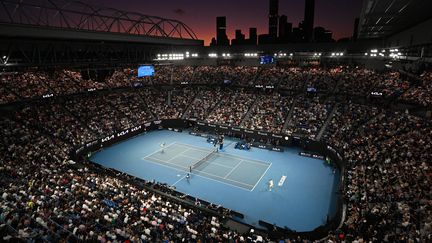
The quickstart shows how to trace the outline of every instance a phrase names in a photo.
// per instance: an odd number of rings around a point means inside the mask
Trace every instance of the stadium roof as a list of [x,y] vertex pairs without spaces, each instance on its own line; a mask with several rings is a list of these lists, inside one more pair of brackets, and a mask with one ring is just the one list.
[[[152,43],[181,44],[200,44],[202,43],[190,27],[178,20],[170,19],[147,15],[135,12],[128,12],[110,8],[94,6],[78,1],[54,0],[0,0],[0,24],[2,28],[1,34],[28,37],[48,37],[52,35],[56,36],[55,30],[63,33],[57,37],[61,37],[74,39],[78,38],[99,39],[104,40],[105,36],[110,40],[119,41],[128,41],[135,42],[139,41]],[[128,40],[128,36],[133,39]]]
[[422,22],[428,19],[432,18],[432,0],[364,0],[362,12],[360,18],[358,38],[377,38],[386,37]]

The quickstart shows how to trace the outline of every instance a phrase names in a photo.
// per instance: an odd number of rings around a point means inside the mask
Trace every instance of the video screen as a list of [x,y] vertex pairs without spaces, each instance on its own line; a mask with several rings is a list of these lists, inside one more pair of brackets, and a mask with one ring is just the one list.
[[260,56],[260,63],[261,65],[272,64],[274,63],[274,57],[270,55],[266,55],[264,56]]
[[138,76],[139,78],[142,77],[154,76],[154,66],[150,65],[142,65],[144,66],[139,66],[138,69]]

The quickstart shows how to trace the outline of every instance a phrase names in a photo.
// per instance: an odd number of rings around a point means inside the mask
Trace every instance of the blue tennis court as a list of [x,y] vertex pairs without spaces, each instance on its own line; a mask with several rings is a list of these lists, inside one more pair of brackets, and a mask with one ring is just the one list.
[[[339,172],[334,173],[332,169],[324,161],[299,155],[300,150],[296,148],[287,148],[285,152],[276,152],[263,149],[253,148],[249,151],[234,149],[236,140],[225,137],[225,145],[221,152],[214,152],[214,146],[206,141],[206,138],[191,135],[186,132],[181,133],[172,131],[162,130],[145,133],[99,151],[92,155],[91,160],[96,163],[147,180],[153,180],[175,186],[178,191],[233,210],[245,215],[243,221],[259,228],[258,221],[261,220],[300,232],[312,230],[326,223],[327,217],[334,215],[336,211],[336,198],[339,179]],[[189,181],[186,176],[191,166],[198,162],[198,166],[194,166]],[[268,191],[268,182],[271,178],[274,182],[274,187],[272,191]],[[162,153],[161,142],[166,144]],[[205,158],[204,163],[200,161]]]
[[179,143],[173,143],[164,148],[157,151],[143,158],[144,160],[151,161],[159,164],[164,165],[188,172],[192,169],[193,175],[200,176],[233,186],[247,190],[253,190],[269,168],[271,164],[255,160],[217,152],[213,149],[206,149],[185,144]]

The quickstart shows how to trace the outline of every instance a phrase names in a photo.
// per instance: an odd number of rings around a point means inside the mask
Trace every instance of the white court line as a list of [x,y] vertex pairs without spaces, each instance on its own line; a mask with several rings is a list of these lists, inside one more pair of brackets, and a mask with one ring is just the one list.
[[[234,167],[225,165],[219,163],[206,161],[206,162],[203,163],[208,163],[214,165],[216,165],[227,168],[231,169]],[[184,155],[181,155],[177,157],[184,157],[198,160],[201,160],[193,157],[192,157]]]
[[197,158],[189,156],[183,154],[183,155],[180,156],[183,157],[184,157],[197,160],[200,160],[200,158]]
[[[181,146],[186,147],[183,151],[177,154],[176,154],[172,157],[166,161],[166,162],[174,160],[175,158],[184,157],[190,158],[198,161],[202,158],[189,157],[191,156],[184,155],[184,153],[193,149],[195,149],[182,144],[176,144]],[[227,168],[231,169],[232,167],[217,163],[212,163],[212,164]],[[154,153],[149,155],[145,157],[144,158],[144,159],[149,158],[154,154]],[[173,144],[168,145],[165,149],[173,145],[176,143],[171,143]],[[159,149],[160,152],[163,149]],[[183,169],[183,166],[179,166],[182,167]],[[159,160],[162,161],[164,160]],[[157,150],[156,152],[158,152]],[[172,164],[171,162],[170,164]]]
[[154,157],[150,158],[148,159],[150,159],[159,161],[163,163],[167,163],[168,164],[177,166],[182,168],[187,172],[189,171],[189,167],[180,165],[180,164],[173,163],[167,162],[167,161],[156,158],[152,158]]
[[170,186],[175,186],[175,185],[186,177],[186,175],[185,175],[173,184]]
[[257,183],[255,184],[251,191],[253,191],[258,184],[267,172],[271,166],[272,164],[271,162],[270,164],[263,174],[261,176]]
[[[234,155],[228,154],[219,153],[219,156],[224,157],[229,157],[233,158],[242,159],[246,162],[256,164],[263,166],[268,166],[269,164],[264,162],[252,159],[247,157],[243,157]],[[192,147],[192,149],[196,150],[209,152],[211,150],[204,149],[206,148],[199,147],[192,145],[185,144],[181,143],[177,143],[180,145]]]
[[240,162],[234,167],[232,169],[224,178],[225,179],[240,165],[243,161],[244,160],[240,160]]
[[[221,177],[222,176],[215,175],[207,172],[201,171],[197,172],[200,173],[206,174],[210,176],[212,176],[226,180],[241,184],[245,185],[246,186],[252,186],[252,185],[245,183],[230,179]],[[186,170],[186,172],[188,168],[186,167],[181,166],[177,164],[170,163],[159,159],[153,158],[152,159],[160,161],[160,162],[169,164],[178,166],[182,168],[185,168]]]
[[217,165],[221,167],[232,169],[233,167],[232,166],[228,166],[226,165],[214,162],[209,162],[207,160],[207,162],[204,162],[207,163],[208,162],[210,164],[215,165]]
[[[234,187],[250,192],[251,190],[241,187],[228,183],[211,178],[197,174],[193,174],[196,176],[206,179],[221,183],[226,185]],[[161,166],[172,169],[177,171],[184,172],[184,170],[178,169],[174,167],[162,164],[154,161],[148,160],[145,161]]]
[[[144,159],[153,155],[157,153],[158,152],[162,151],[162,149],[161,147],[161,149],[155,151],[151,153],[144,157],[143,156]],[[172,143],[167,146],[168,147],[163,148],[163,149],[165,149],[177,143],[175,142]]]
[[190,150],[190,148],[185,148],[187,149],[175,155],[171,158],[166,161],[170,161],[174,159],[175,158],[177,158],[181,156],[185,156],[181,154],[183,154],[183,153]]
[[243,162],[248,162],[246,163],[254,164],[262,166],[267,166],[270,164],[263,162],[256,162],[256,160],[253,160],[249,158],[245,157],[235,156],[235,155],[219,153],[218,155],[222,157],[225,157],[233,159],[243,160]]
[[206,174],[210,176],[214,176],[218,178],[231,181],[237,183],[247,186],[252,186],[252,185],[245,183],[230,179],[221,177],[222,176],[215,175],[207,172],[201,171],[197,172],[199,173],[203,173]]

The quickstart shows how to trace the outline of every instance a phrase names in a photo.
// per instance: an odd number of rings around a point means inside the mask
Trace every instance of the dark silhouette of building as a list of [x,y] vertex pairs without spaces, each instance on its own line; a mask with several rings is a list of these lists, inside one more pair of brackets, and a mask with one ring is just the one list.
[[292,30],[292,23],[288,23],[287,21],[287,17],[286,15],[282,15],[279,19],[279,40],[281,43],[285,43],[290,41],[290,38]]
[[315,27],[314,30],[314,40],[317,42],[334,42],[333,38],[332,37],[332,32],[329,30],[324,29],[326,28],[320,27]]
[[242,32],[241,30],[236,30],[235,33],[235,38],[238,40],[243,40],[243,41],[245,40],[245,36]]
[[257,35],[257,28],[249,28],[249,35],[248,44],[255,45],[257,45],[258,38]]
[[229,40],[226,34],[226,18],[225,16],[221,16],[216,18],[216,42],[218,46],[225,46],[229,45]]
[[267,34],[262,34],[258,36],[258,43],[259,45],[264,44],[271,44],[275,42],[275,39],[269,38],[271,37]]
[[287,34],[286,32],[287,22],[287,16],[285,15],[281,15],[279,19],[279,38],[285,38]]
[[353,36],[352,38],[353,40],[357,40],[358,34],[359,18],[356,18],[354,24]]
[[278,14],[279,0],[269,0],[269,30],[268,34],[270,38],[275,39],[277,38],[278,34],[278,18],[279,18]]
[[314,14],[315,4],[315,0],[305,0],[305,4],[304,23],[304,29],[303,27],[304,35],[304,40],[305,42],[309,42],[313,41],[314,20]]
[[241,31],[242,30],[236,30],[235,33],[235,39],[232,39],[231,44],[234,45],[242,45],[246,44],[245,37],[244,33],[243,35]]
[[210,46],[216,46],[217,45],[216,38],[212,37],[214,38],[211,39]]
[[290,42],[296,42],[294,43],[303,42],[304,40],[304,21],[300,22],[297,28],[293,28],[292,31],[290,39]]

